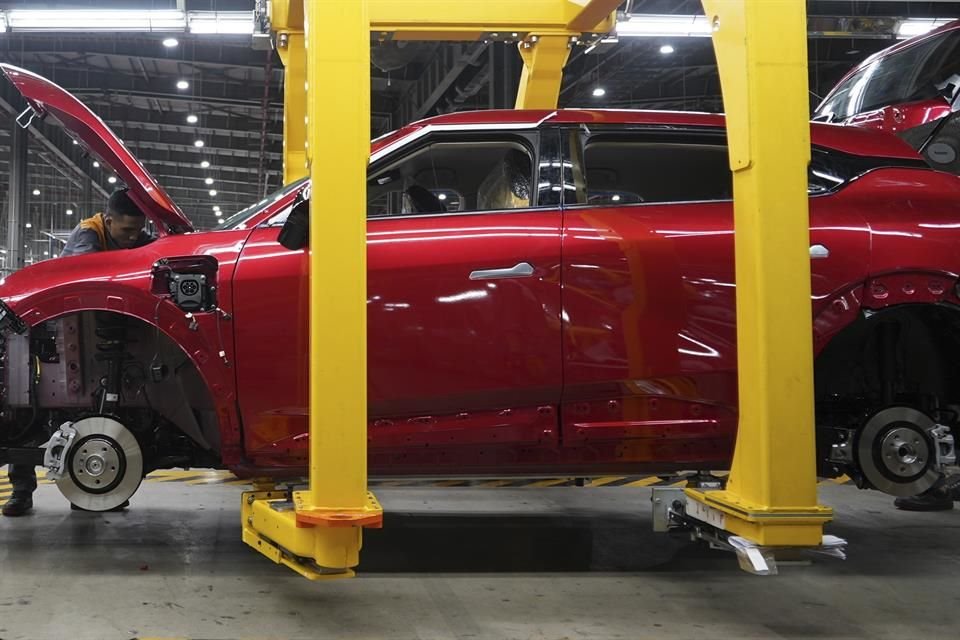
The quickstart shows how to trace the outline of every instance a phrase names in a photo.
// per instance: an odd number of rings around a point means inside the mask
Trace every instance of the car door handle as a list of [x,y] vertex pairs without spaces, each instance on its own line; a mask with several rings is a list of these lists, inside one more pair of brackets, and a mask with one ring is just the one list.
[[821,244],[815,244],[811,245],[809,251],[811,259],[824,259],[830,257],[830,251],[825,245]]
[[534,268],[530,263],[522,262],[510,268],[489,269],[472,271],[469,276],[470,280],[479,280],[496,279],[531,277],[534,273]]

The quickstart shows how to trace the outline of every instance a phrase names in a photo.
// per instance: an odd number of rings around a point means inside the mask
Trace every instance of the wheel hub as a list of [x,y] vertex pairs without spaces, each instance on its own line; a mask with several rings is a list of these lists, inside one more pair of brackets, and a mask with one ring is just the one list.
[[76,433],[74,442],[67,453],[66,466],[67,472],[57,481],[57,485],[63,495],[73,504],[91,511],[104,511],[117,507],[132,496],[139,486],[143,470],[142,452],[136,439],[130,431],[115,419],[103,417],[95,417],[81,420],[72,425]]
[[892,407],[876,413],[859,432],[856,449],[856,462],[863,474],[874,487],[889,494],[903,497],[917,495],[933,487],[940,477],[928,433],[937,426],[930,417],[918,410],[907,407]]

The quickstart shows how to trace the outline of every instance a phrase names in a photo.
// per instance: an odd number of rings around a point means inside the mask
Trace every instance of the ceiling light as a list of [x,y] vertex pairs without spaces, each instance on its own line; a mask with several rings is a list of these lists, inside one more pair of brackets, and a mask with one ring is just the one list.
[[198,148],[202,148],[204,145],[204,141],[199,139],[194,142],[194,146]]
[[190,124],[194,124],[198,122],[198,116],[197,116],[193,114],[189,114],[188,116],[187,114],[186,121]]
[[184,90],[185,90],[189,88],[189,82],[185,80],[179,80],[176,84],[177,89]]
[[188,28],[191,33],[203,34],[240,35],[249,35],[254,33],[254,18],[253,11],[220,11],[192,11],[188,17]]
[[618,194],[614,194],[611,199],[611,200],[615,202],[619,202],[621,200],[621,196]]
[[200,164],[201,168],[207,168],[210,166],[210,162],[205,160],[202,160]]
[[447,198],[446,194],[442,193],[441,193],[437,195],[438,200],[443,201],[445,201]]
[[597,87],[593,89],[592,95],[595,97],[600,97],[604,96],[606,92],[604,88],[600,87]]
[[219,205],[212,205],[214,206],[212,208],[214,212],[220,212],[220,208],[221,209]]
[[98,161],[94,161],[93,163],[93,167],[95,168],[99,168],[100,167],[100,163]]
[[68,216],[72,216],[74,212],[72,209],[66,209],[65,214]]
[[164,47],[171,48],[176,47],[179,43],[177,39],[172,37],[168,37],[163,40],[162,43]]
[[47,250],[46,249],[43,253],[44,256],[49,256],[49,251]]
[[187,17],[183,11],[175,10],[104,10],[100,9],[78,10],[32,10],[14,9],[6,12],[7,23],[10,29],[17,31],[29,31],[118,32],[182,31],[186,28]]
[[39,196],[41,192],[40,191],[39,189],[35,189],[32,191],[32,195],[37,196]]
[[712,25],[705,15],[638,15],[617,23],[616,28],[616,36],[657,36],[670,35],[686,37],[709,37],[712,33]]
[[206,185],[212,185],[214,181],[213,178],[209,177],[207,177],[204,181]]
[[949,23],[951,19],[915,18],[911,18],[900,21],[896,31],[896,36],[901,39],[908,38],[926,33],[934,29]]
[[213,189],[212,188],[209,192],[209,194],[211,197],[215,197],[217,194],[218,193],[217,190]]
[[32,228],[32,223],[28,222],[25,224],[25,228],[29,229]]
[[113,184],[117,182],[117,178],[113,176],[111,176],[107,178],[108,183]]
[[72,142],[73,145],[77,145],[79,144],[77,140],[75,139],[73,139]]
[[675,49],[672,45],[667,44],[660,47],[659,52],[664,55],[668,55],[674,53]]

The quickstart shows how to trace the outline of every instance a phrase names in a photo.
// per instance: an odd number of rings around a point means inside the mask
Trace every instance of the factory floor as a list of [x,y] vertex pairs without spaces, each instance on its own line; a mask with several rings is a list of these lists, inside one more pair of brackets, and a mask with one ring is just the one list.
[[848,540],[848,560],[824,559],[781,567],[778,576],[758,577],[740,571],[733,555],[652,532],[648,486],[497,487],[381,486],[375,489],[387,513],[383,530],[367,532],[357,579],[310,583],[242,544],[238,519],[241,487],[213,472],[183,480],[173,474],[144,482],[127,513],[74,513],[52,484],[39,487],[33,516],[0,520],[0,639],[275,638],[508,639],[623,639],[816,638],[924,639],[956,638],[960,628],[960,509],[939,513],[899,513],[888,496],[827,482],[821,486],[822,500],[838,511],[829,531]]

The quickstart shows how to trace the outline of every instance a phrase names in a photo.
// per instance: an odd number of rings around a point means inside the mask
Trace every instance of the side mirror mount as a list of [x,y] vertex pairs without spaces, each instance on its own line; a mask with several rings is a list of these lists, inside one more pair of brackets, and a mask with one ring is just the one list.
[[299,251],[309,246],[310,227],[309,210],[309,199],[305,199],[301,195],[293,207],[278,236],[278,242],[284,247],[292,251]]

